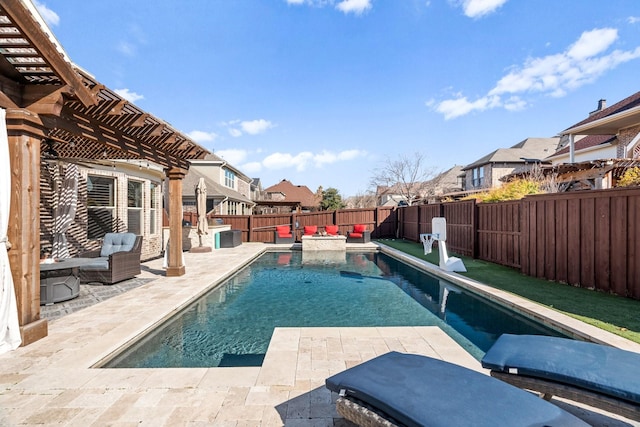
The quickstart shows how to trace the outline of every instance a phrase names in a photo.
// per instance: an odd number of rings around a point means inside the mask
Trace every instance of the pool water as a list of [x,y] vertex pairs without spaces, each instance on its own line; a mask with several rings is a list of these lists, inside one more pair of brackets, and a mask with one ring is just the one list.
[[379,326],[438,326],[475,357],[480,359],[502,333],[562,335],[546,327],[461,289],[446,281],[416,269],[382,253],[343,253],[337,260],[318,252],[311,260],[303,258],[303,252],[266,253],[153,332],[109,362],[105,367],[185,367],[260,366],[275,327],[356,327]]

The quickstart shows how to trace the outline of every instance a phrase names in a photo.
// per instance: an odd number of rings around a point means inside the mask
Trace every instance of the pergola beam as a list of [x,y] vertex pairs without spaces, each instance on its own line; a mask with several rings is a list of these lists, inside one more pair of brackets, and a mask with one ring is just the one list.
[[52,71],[60,77],[64,83],[68,84],[73,91],[74,95],[85,105],[94,105],[97,101],[90,91],[84,84],[81,78],[64,58],[56,47],[45,33],[40,25],[34,18],[32,14],[25,8],[20,0],[4,0],[2,6],[6,13],[10,16],[12,21],[19,27],[22,34],[35,46],[37,50],[51,67]]

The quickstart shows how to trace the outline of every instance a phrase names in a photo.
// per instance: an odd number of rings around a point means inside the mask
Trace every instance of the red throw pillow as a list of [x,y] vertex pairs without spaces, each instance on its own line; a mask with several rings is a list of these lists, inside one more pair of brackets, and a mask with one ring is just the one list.
[[304,226],[304,234],[307,235],[312,235],[317,233],[317,226],[313,225],[314,226]]
[[363,233],[365,230],[366,232],[366,225],[360,224],[355,224],[353,229],[354,233]]
[[325,228],[326,233],[330,235],[337,235],[338,233],[338,226],[336,225],[326,225]]
[[290,227],[288,226],[276,226],[276,230],[279,236],[284,237],[290,237]]

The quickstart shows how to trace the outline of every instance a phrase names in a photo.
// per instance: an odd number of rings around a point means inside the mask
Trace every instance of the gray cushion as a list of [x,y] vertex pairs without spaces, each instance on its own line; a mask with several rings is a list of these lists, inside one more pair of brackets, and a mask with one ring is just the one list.
[[550,380],[582,388],[640,404],[640,354],[608,346],[563,338],[543,336],[503,334],[489,350],[482,360],[483,367],[494,370]]
[[135,233],[107,233],[104,238],[100,256],[107,257],[113,253],[117,252],[126,251],[130,251],[133,247],[135,243],[136,237]]
[[469,426],[480,427],[511,426],[588,426],[584,422],[556,406],[520,389],[475,371],[443,361],[419,355],[390,352],[328,378],[325,386],[336,393],[344,390],[345,395],[354,397],[382,411],[406,426]]
[[80,270],[109,270],[109,264],[108,257],[98,257],[96,258],[92,258],[90,262],[83,264],[80,268]]

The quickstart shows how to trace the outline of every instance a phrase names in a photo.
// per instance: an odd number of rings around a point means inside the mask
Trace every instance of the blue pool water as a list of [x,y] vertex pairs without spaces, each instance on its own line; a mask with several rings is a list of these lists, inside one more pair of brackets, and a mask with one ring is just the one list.
[[439,326],[476,358],[480,358],[502,333],[560,335],[556,332],[459,288],[448,282],[423,272],[382,253],[342,253],[338,259],[332,259],[330,253],[309,259],[301,251],[264,254],[225,283],[213,290],[139,342],[115,358],[103,367],[183,367],[260,366],[275,327],[406,326]]

